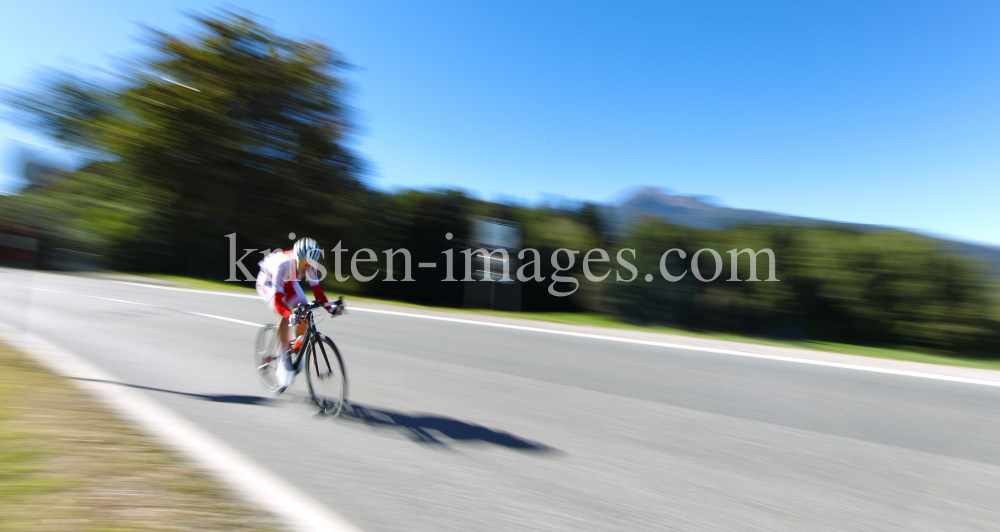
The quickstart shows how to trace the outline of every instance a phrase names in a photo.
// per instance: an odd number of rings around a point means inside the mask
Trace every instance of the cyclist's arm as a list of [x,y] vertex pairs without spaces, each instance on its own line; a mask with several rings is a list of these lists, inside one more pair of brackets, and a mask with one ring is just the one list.
[[314,296],[315,300],[324,304],[328,303],[328,299],[320,286],[317,273],[313,268],[309,275],[306,276],[311,289]]

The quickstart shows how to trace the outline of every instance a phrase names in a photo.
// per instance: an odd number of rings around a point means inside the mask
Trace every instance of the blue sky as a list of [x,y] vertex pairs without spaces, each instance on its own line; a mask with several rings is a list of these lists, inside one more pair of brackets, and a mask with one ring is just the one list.
[[[906,227],[977,242],[1000,244],[1000,8],[997,2],[668,2],[430,1],[422,2],[285,0],[281,2],[246,1],[232,4],[268,19],[285,35],[316,37],[332,45],[360,68],[352,74],[363,133],[356,146],[372,165],[371,183],[384,188],[455,186],[487,199],[515,198],[530,203],[554,197],[608,202],[632,187],[650,185],[681,193],[713,196],[724,205],[837,220]],[[21,87],[42,67],[106,66],[138,49],[139,23],[175,32],[189,26],[181,12],[209,10],[222,4],[191,1],[138,2],[95,0],[21,3],[0,21],[0,85]],[[14,128],[0,125],[0,169],[10,182],[13,167],[11,141],[39,142]]]

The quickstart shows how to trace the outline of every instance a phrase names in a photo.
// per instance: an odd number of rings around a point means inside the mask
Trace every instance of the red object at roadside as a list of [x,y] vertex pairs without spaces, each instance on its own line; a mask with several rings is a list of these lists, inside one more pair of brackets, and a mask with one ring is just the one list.
[[1,224],[0,229],[0,266],[28,268],[34,268],[37,260],[38,244],[38,228],[21,224]]

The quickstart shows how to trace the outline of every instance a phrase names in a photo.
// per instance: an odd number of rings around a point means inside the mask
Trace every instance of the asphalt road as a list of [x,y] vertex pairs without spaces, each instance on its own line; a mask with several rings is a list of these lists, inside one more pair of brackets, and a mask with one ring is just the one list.
[[319,417],[307,402],[304,379],[278,399],[266,397],[250,363],[255,328],[193,312],[261,324],[274,319],[259,300],[152,288],[88,277],[0,270],[0,321],[24,327],[81,356],[130,387],[169,408],[287,480],[365,531],[496,531],[519,530],[602,531],[634,530],[725,531],[885,530],[914,531],[1000,530],[1000,388],[575,337],[360,311],[319,324],[337,342],[345,358],[355,410],[339,420]]

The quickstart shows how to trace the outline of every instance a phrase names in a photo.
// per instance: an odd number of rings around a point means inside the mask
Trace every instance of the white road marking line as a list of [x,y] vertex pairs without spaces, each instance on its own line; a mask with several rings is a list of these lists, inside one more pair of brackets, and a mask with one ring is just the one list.
[[128,285],[149,288],[173,291],[189,292],[230,297],[254,299],[259,299],[259,296],[252,294],[243,294],[195,289],[162,286],[145,283],[130,282],[124,281],[114,281],[112,282]]
[[204,317],[216,319],[239,324],[246,325],[254,327],[259,327],[263,326],[263,324],[246,321],[237,319],[214,315],[195,312],[187,311],[181,311],[189,314]]
[[[113,302],[131,304],[143,306],[156,306],[154,305],[117,299],[78,293],[55,290],[36,287],[26,287],[22,286],[19,288],[29,288],[34,290],[57,293],[68,294],[91,298],[101,300]],[[3,285],[6,286],[14,286],[12,285]]]
[[182,452],[244,497],[249,503],[262,507],[280,518],[298,532],[361,532],[357,528],[289,483],[258,465],[234,449],[171,410],[135,391],[116,384],[120,380],[98,368],[79,356],[28,332],[10,330],[5,326],[0,335],[4,341],[28,354],[54,372],[73,378],[75,384],[95,394],[104,402],[154,435]]
[[642,345],[695,351],[797,363],[888,374],[1000,387],[1000,380],[996,381],[943,375],[912,371],[815,360],[775,355],[768,355],[741,351],[635,339],[532,327],[426,315],[355,307],[350,307],[350,310],[424,319],[476,325],[541,333]]
[[[472,320],[394,311],[381,310],[352,306],[349,310],[415,318],[542,333],[599,340],[710,353],[795,363],[818,366],[928,379],[987,386],[1000,387],[1000,381],[962,377],[861,365],[816,360],[776,355],[768,355],[735,350],[652,341],[576,332]],[[117,282],[151,288],[196,292],[234,297],[256,298],[254,296],[167,287],[137,283]],[[203,315],[209,317],[238,321],[211,315]]]
[[[40,291],[72,295],[112,302],[152,307],[161,308],[186,314],[209,318],[255,327],[261,327],[263,324],[221,316],[190,311],[174,309],[138,302],[109,298],[87,294],[35,287],[31,287],[31,289]],[[0,285],[1,286],[15,286],[13,285]],[[20,288],[29,288],[23,286]]]

